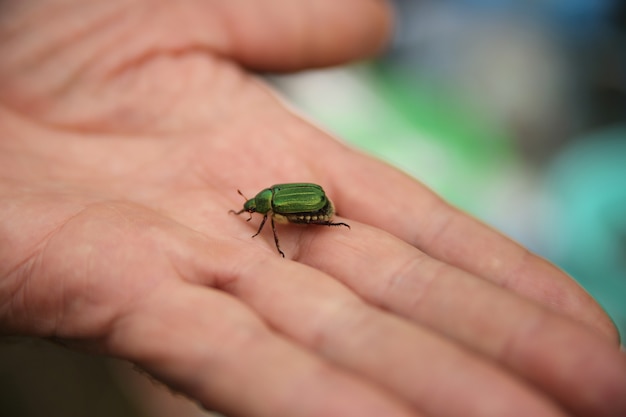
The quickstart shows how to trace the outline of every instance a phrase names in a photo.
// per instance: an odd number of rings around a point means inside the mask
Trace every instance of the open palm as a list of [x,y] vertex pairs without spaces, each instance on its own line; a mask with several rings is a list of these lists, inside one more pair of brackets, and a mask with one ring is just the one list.
[[[193,1],[162,3],[146,1],[41,2],[6,2],[0,37],[0,79],[0,322],[4,331],[41,336],[130,360],[207,406],[240,416],[502,416],[561,416],[564,408],[574,415],[618,415],[625,411],[626,364],[615,345],[616,332],[600,308],[564,274],[505,238],[449,206],[424,187],[390,167],[350,149],[290,112],[263,83],[242,68],[286,70],[331,64],[372,53],[382,45],[389,21],[385,6],[376,1],[263,2]],[[307,181],[322,185],[352,230],[278,225],[286,260],[277,255],[269,230],[252,239],[260,218],[250,221],[227,213],[243,204],[237,188],[250,196],[274,183]]]

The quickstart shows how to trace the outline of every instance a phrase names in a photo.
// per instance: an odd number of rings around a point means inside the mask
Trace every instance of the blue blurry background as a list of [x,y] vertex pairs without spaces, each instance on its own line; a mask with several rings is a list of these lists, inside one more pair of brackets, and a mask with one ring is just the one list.
[[270,78],[296,107],[336,135],[402,168],[460,207],[500,229],[518,241],[562,267],[602,303],[626,338],[626,3],[622,0],[545,0],[541,1],[491,0],[397,1],[398,27],[392,47],[381,59],[352,66]]

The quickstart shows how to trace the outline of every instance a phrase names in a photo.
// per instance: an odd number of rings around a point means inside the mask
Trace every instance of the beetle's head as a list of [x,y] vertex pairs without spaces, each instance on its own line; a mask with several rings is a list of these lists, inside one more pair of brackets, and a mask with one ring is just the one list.
[[244,204],[244,211],[251,213],[257,212],[256,211],[256,203],[255,198],[247,200]]
[[251,199],[249,199],[239,190],[237,190],[238,194],[240,194],[246,201],[244,204],[244,208],[238,213],[247,212],[252,213],[256,212],[256,203],[255,198]]

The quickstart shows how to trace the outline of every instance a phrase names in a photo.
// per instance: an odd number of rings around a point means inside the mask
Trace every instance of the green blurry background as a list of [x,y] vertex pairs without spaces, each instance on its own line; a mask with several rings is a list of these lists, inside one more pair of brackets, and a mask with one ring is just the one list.
[[[604,306],[626,338],[626,2],[619,0],[546,0],[539,2],[504,0],[463,0],[413,1],[397,1],[399,24],[394,43],[383,58],[354,66],[266,78],[302,113],[337,136],[405,170],[460,207],[496,227],[566,270]],[[40,340],[0,339],[0,416],[59,416],[197,417],[209,415],[133,371],[129,365],[117,361],[76,353]]]

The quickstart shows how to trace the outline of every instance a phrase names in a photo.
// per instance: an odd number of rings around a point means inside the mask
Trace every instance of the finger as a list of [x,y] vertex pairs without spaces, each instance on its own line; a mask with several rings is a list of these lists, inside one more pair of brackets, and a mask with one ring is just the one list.
[[115,322],[106,340],[106,345],[110,353],[135,362],[170,385],[199,400],[204,405],[229,415],[268,416],[379,416],[416,417],[404,406],[380,390],[336,369],[271,332],[251,311],[229,296],[209,289],[176,281],[166,281],[135,304],[130,311]]
[[312,2],[305,0],[286,2],[278,0],[259,2],[197,2],[195,12],[200,9],[200,18],[220,19],[219,25],[228,38],[223,43],[219,52],[233,58],[244,65],[259,70],[285,71],[312,67],[334,65],[376,54],[388,42],[391,32],[391,9],[386,1],[374,0],[351,0],[339,2],[328,0]]
[[[111,49],[111,42],[119,43],[121,48],[136,52],[135,60],[143,60],[154,54],[173,54],[207,52],[216,56],[232,58],[245,66],[259,70],[283,71],[322,66],[334,65],[375,54],[388,42],[392,31],[392,11],[386,1],[376,0],[320,0],[313,2],[302,0],[286,2],[278,0],[264,1],[204,1],[190,0],[174,4],[160,4],[149,1],[132,2],[116,1],[85,5],[77,1],[61,9],[52,2],[36,7],[18,7],[8,8],[12,18],[0,23],[0,36],[4,34],[8,37],[22,29],[26,42],[22,43],[37,52],[41,52],[40,45],[53,45],[57,49],[73,43],[88,45],[95,49],[82,51],[86,58],[93,57],[94,51],[104,55],[117,55],[118,51]],[[47,39],[36,39],[40,33],[47,33]],[[52,14],[58,19],[48,19]]]
[[561,416],[561,412],[550,403],[498,369],[430,332],[391,315],[370,307],[337,281],[317,271],[278,257],[268,257],[263,251],[246,253],[246,262],[229,271],[216,271],[198,261],[198,267],[207,269],[204,277],[217,277],[217,280],[206,279],[205,284],[225,290],[249,304],[274,328],[352,372],[377,382],[407,400],[419,410],[430,416],[446,415],[453,416]]
[[385,230],[420,249],[432,257],[459,268],[539,302],[576,320],[588,324],[617,342],[618,336],[615,327],[601,307],[574,281],[548,262],[530,253],[524,248],[471,217],[450,206],[421,184],[398,171],[368,157],[356,157],[353,165],[334,161],[332,155],[324,163],[324,170],[330,178],[342,178],[333,195],[339,212],[344,216]]
[[[208,1],[188,0],[173,4],[149,1],[104,1],[92,2],[68,1],[59,6],[56,2],[37,2],[37,7],[23,6],[24,2],[12,2],[0,24],[0,55],[7,59],[0,60],[0,96],[13,109],[46,124],[61,125],[83,132],[100,133],[146,134],[199,131],[204,128],[212,131],[230,117],[230,110],[258,115],[260,100],[267,100],[266,91],[261,98],[257,87],[251,89],[239,65],[258,70],[282,71],[335,64],[370,55],[379,50],[389,36],[391,23],[390,11],[384,0],[311,1]],[[237,61],[237,65],[230,65],[228,61]],[[151,99],[145,100],[147,90]]]
[[556,399],[567,408],[578,415],[609,416],[617,410],[626,415],[626,361],[615,346],[579,325],[540,306],[457,268],[431,258],[393,236],[370,227],[353,222],[350,233],[310,233],[301,235],[300,260],[337,278],[367,301],[424,325],[477,351],[504,365]]

